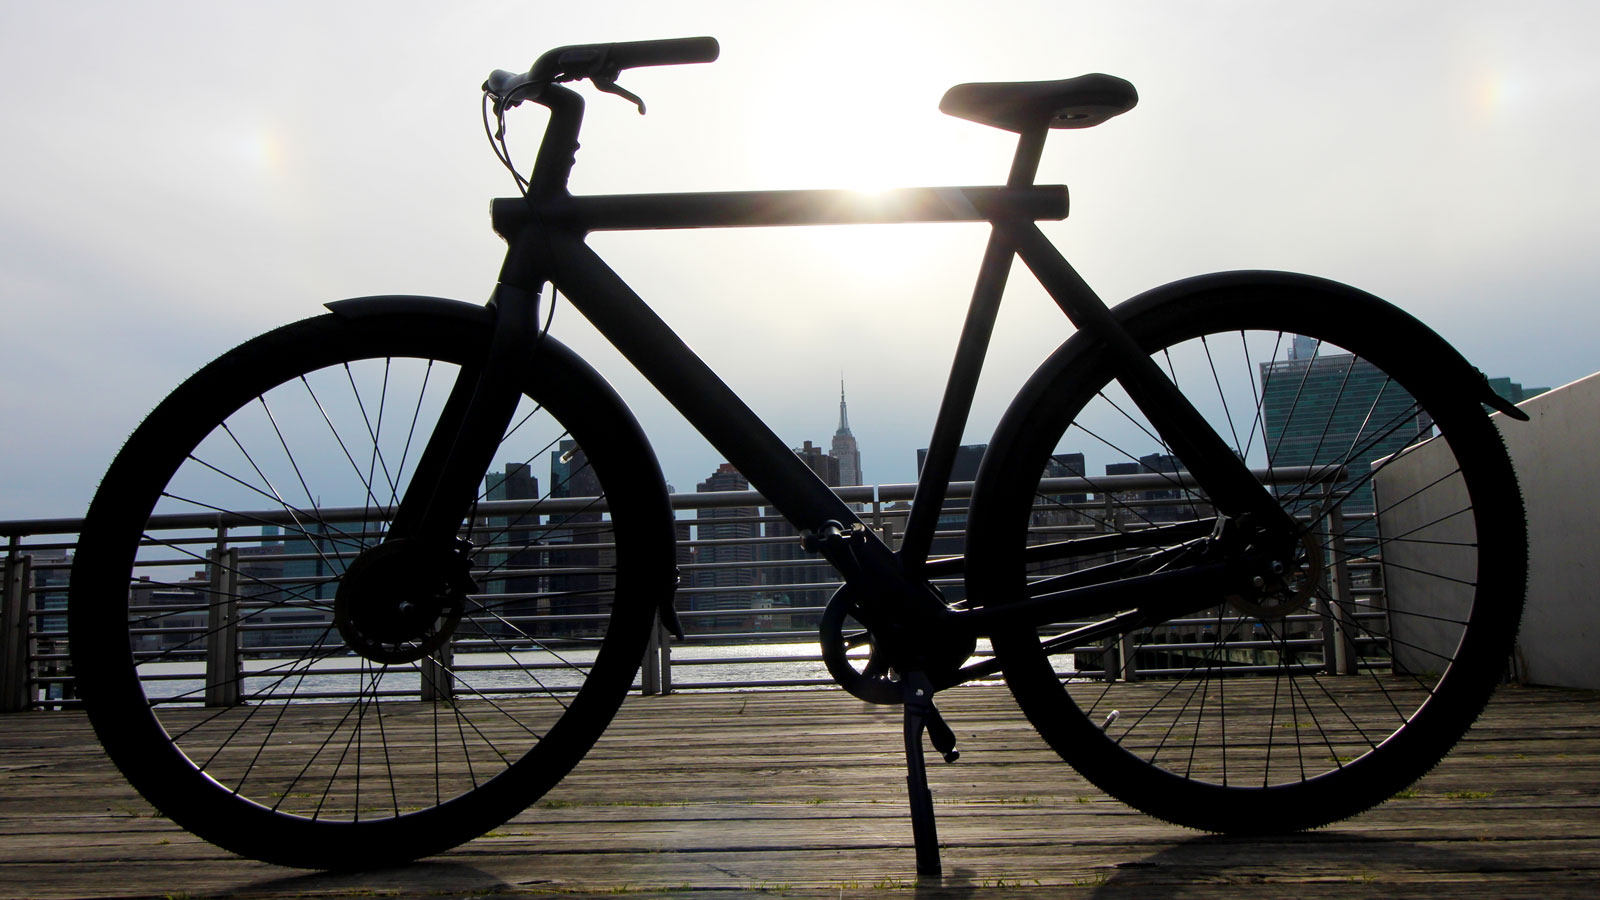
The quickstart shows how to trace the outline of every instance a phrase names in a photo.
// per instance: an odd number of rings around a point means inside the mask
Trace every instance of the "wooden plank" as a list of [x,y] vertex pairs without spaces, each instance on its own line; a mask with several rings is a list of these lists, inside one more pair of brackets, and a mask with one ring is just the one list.
[[549,795],[491,834],[433,859],[392,871],[355,874],[302,873],[240,859],[195,839],[155,813],[108,764],[81,714],[31,713],[0,716],[0,897],[363,896],[403,893],[582,895],[607,892],[738,897],[883,897],[883,890],[916,887],[917,898],[996,896],[1372,897],[1425,891],[1436,897],[1592,897],[1600,886],[1600,696],[1592,692],[1503,689],[1473,733],[1413,791],[1352,820],[1310,834],[1251,840],[1201,835],[1151,819],[1101,795],[1044,746],[1001,687],[947,691],[940,702],[962,742],[962,761],[930,770],[947,874],[940,883],[915,885],[896,710],[868,706],[833,690],[633,698],[587,760]]

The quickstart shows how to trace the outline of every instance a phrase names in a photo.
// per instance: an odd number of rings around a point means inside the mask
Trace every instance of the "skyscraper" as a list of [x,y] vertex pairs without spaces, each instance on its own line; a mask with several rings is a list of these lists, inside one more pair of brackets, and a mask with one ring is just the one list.
[[[1178,484],[1175,477],[1172,486],[1164,488],[1114,492],[1110,513],[1119,528],[1137,523],[1150,524],[1185,520],[1210,514],[1210,508],[1197,503],[1193,495]],[[1177,457],[1167,454],[1156,453],[1143,456],[1136,462],[1114,463],[1105,465],[1106,475],[1111,476],[1163,473],[1175,476],[1184,470]],[[1176,503],[1164,505],[1153,502],[1173,499]]]
[[839,426],[832,440],[830,456],[837,460],[839,473],[838,486],[856,486],[864,483],[858,445],[849,428],[843,380],[841,379]]
[[[930,553],[934,556],[958,555],[964,552],[964,540],[969,502],[967,498],[947,498],[943,504],[936,528],[936,534],[930,547]],[[950,475],[950,482],[973,481],[976,477],[980,464],[987,449],[987,444],[961,445],[957,451]],[[917,451],[917,472],[920,479],[928,454],[928,448],[922,448]]]
[[[492,623],[491,630],[498,634],[512,633],[517,616],[548,613],[549,597],[540,595],[544,586],[538,573],[545,562],[542,549],[535,548],[547,538],[540,527],[541,518],[537,513],[528,512],[510,516],[490,516],[484,520],[484,528],[473,538],[481,549],[477,553],[478,563],[489,570],[479,581],[482,592],[492,594],[529,594],[529,599],[511,602],[494,601],[499,619]],[[485,499],[491,501],[514,500],[533,500],[541,497],[539,482],[528,463],[506,462],[503,473],[491,472],[485,476]]]
[[1549,391],[1551,388],[1547,386],[1535,387],[1525,387],[1521,384],[1513,381],[1508,377],[1498,377],[1488,379],[1490,387],[1496,394],[1514,404],[1519,404],[1524,401]]
[[[759,583],[766,588],[760,596],[772,603],[774,609],[823,606],[834,589],[804,589],[798,585],[834,582],[840,577],[833,568],[815,554],[804,551],[794,528],[775,507],[766,507],[763,511],[765,538],[780,540],[763,543],[758,556],[766,563],[790,562],[790,565],[768,565],[760,570]],[[829,487],[839,486],[839,465],[837,460],[809,441],[792,451]],[[820,618],[820,612],[773,617],[778,628],[803,629],[814,627]]]
[[[694,569],[689,580],[690,587],[713,590],[692,593],[688,597],[690,610],[728,610],[749,608],[753,595],[749,590],[728,590],[755,585],[755,570],[751,565],[755,560],[754,539],[761,536],[756,507],[731,508],[702,508],[697,511],[696,539],[699,544]],[[732,464],[722,463],[712,475],[697,485],[697,492],[743,491],[749,489],[748,481]],[[741,627],[744,617],[719,617],[698,620],[706,631],[725,631]]]
[[[1047,528],[1059,528],[1087,523],[1092,521],[1081,508],[1087,503],[1088,493],[1081,491],[1066,493],[1058,493],[1040,489],[1035,497],[1034,510],[1031,517],[1033,529],[1037,532]],[[1084,453],[1079,452],[1065,452],[1051,455],[1041,475],[1041,479],[1076,477],[1082,478],[1086,474]]]
[[[609,612],[610,596],[614,578],[609,570],[615,563],[614,537],[605,514],[584,506],[574,510],[551,514],[539,533],[550,548],[545,557],[545,564],[559,572],[545,579],[547,596],[540,598],[539,608],[557,614],[602,614]],[[550,498],[602,498],[604,490],[583,449],[573,440],[564,439],[550,453]],[[570,620],[554,622],[535,632],[524,625],[520,626],[526,633],[598,633],[605,626],[602,619]]]
[[1347,512],[1373,512],[1372,490],[1365,476],[1372,461],[1387,456],[1432,433],[1431,422],[1418,411],[1413,397],[1376,366],[1349,353],[1333,353],[1297,335],[1289,359],[1260,363],[1262,410],[1269,467],[1344,464],[1355,487],[1343,504]]

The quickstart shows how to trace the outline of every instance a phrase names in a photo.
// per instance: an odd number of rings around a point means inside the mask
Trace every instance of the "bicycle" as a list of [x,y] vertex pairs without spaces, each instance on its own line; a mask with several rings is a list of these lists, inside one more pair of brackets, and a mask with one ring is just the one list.
[[[402,862],[446,850],[505,822],[552,788],[593,745],[629,690],[657,617],[677,635],[675,523],[663,478],[643,430],[604,379],[548,332],[558,290],[776,507],[844,581],[823,614],[819,637],[829,670],[846,690],[873,703],[902,704],[917,871],[940,871],[922,736],[951,761],[956,739],[934,704],[936,691],[1001,673],[1023,711],[1056,753],[1104,791],[1152,815],[1198,829],[1251,834],[1317,827],[1368,809],[1425,774],[1468,728],[1497,684],[1520,617],[1526,566],[1526,532],[1516,476],[1485,406],[1524,419],[1441,337],[1395,306],[1334,281],[1280,272],[1225,272],[1172,283],[1108,308],[1036,226],[1068,215],[1066,187],[1034,183],[1048,132],[1096,126],[1136,105],[1131,84],[1103,74],[1052,82],[961,84],[944,95],[941,110],[1019,136],[1004,186],[902,189],[853,206],[848,192],[821,190],[595,196],[567,192],[585,101],[565,83],[583,81],[645,107],[616,81],[626,68],[714,61],[713,38],[557,47],[520,75],[497,70],[484,85],[486,132],[521,191],[491,208],[508,255],[487,305],[413,296],[358,297],[244,343],[190,377],[147,417],[114,460],[88,512],[70,584],[72,663],[93,724],[113,761],[158,809],[198,835],[242,855],[299,867],[349,868]],[[989,222],[991,232],[903,537],[893,550],[761,421],[583,241],[590,231],[914,221]],[[1027,382],[999,423],[971,491],[964,555],[933,558],[930,549],[1012,258],[1020,257],[1076,328]],[[505,114],[524,101],[550,110],[543,139],[526,179],[506,153]],[[1138,491],[1090,475],[1072,449],[1099,442],[1145,475]],[[1397,495],[1389,476],[1420,458],[1444,458],[1438,477]],[[1420,576],[1432,607],[1361,598]],[[182,581],[159,572],[205,562],[210,575]],[[546,491],[531,467],[550,459]]]

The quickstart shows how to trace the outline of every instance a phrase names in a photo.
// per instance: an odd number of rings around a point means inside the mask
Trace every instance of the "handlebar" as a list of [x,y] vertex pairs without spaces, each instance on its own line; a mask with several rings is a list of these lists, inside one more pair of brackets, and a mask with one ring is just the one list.
[[594,81],[597,86],[614,92],[616,78],[623,69],[640,67],[713,62],[718,56],[721,48],[712,36],[660,40],[571,45],[554,48],[541,55],[527,73],[519,74],[495,69],[484,84],[482,89],[504,106],[515,106],[522,100],[536,96],[547,84],[587,79]]
[[[580,49],[587,49],[598,46],[606,48],[601,54],[609,57],[609,67],[618,70],[637,67],[702,63],[707,63],[717,60],[720,52],[719,44],[713,37],[698,37],[615,43],[607,45],[589,45]],[[565,60],[564,54],[558,59]]]

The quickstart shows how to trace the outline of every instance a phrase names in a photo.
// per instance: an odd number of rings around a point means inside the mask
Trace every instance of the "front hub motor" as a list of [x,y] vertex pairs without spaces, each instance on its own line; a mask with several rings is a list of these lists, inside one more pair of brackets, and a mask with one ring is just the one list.
[[346,570],[336,594],[334,623],[351,650],[362,657],[385,664],[412,662],[429,655],[445,644],[460,620],[468,593],[476,588],[467,573],[471,563],[465,551],[458,548],[424,547],[403,538],[385,542],[362,553]]

